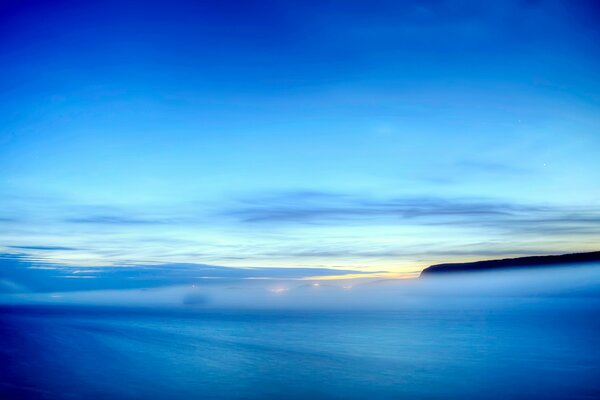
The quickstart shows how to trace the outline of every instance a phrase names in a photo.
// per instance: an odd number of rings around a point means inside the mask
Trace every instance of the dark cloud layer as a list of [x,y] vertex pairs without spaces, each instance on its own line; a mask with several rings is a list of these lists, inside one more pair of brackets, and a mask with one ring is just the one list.
[[197,284],[208,285],[212,282],[226,283],[227,281],[238,282],[243,279],[296,279],[315,276],[329,276],[345,274],[366,274],[365,272],[354,270],[343,270],[324,268],[242,268],[195,264],[130,265],[111,267],[94,267],[79,268],[35,261],[24,254],[0,254],[0,293],[23,292],[51,292],[143,288],[188,284]]

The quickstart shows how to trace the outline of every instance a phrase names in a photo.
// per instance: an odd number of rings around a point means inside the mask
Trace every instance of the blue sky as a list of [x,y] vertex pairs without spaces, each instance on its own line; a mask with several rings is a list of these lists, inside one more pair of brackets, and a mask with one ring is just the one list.
[[0,252],[21,258],[77,266],[94,266],[192,263],[238,267],[330,268],[344,273],[385,271],[402,277],[436,262],[593,250],[600,239],[600,30],[598,6],[591,2],[541,1],[395,1],[117,2],[23,1],[0,3]]

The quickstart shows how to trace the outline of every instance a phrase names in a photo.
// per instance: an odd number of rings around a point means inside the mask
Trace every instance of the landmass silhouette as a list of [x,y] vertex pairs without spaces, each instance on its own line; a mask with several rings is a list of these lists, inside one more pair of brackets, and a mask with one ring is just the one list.
[[594,252],[576,253],[560,255],[536,256],[523,257],[460,263],[448,263],[432,265],[421,272],[420,276],[423,277],[440,274],[462,272],[469,272],[510,269],[519,268],[531,268],[553,266],[563,266],[568,264],[600,262],[600,250]]

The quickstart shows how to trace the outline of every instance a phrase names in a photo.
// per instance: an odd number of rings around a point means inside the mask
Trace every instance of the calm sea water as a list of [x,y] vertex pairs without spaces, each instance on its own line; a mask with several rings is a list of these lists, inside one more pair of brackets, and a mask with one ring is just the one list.
[[507,304],[482,304],[475,299],[467,304],[391,311],[300,311],[170,310],[150,311],[146,309],[48,306],[5,306],[0,309],[0,398],[5,399],[377,399],[600,399],[600,307],[598,299],[556,299],[545,299]]

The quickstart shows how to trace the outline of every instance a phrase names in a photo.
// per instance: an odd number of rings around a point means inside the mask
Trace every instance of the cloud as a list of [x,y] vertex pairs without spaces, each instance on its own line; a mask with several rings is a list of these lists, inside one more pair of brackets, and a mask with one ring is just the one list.
[[349,274],[357,275],[368,274],[368,272],[350,269],[315,268],[231,267],[200,264],[165,264],[143,265],[132,264],[113,267],[105,267],[77,268],[56,264],[45,263],[32,260],[27,254],[0,254],[0,293],[14,292],[18,288],[25,292],[53,292],[145,288],[192,284],[202,282],[203,285],[209,285],[213,282],[238,282],[248,279],[264,279],[285,280],[319,276],[333,276]]
[[245,201],[242,206],[226,213],[242,222],[249,223],[307,223],[346,220],[350,221],[386,218],[394,221],[430,217],[489,217],[508,216],[515,213],[537,211],[539,207],[500,202],[466,199],[449,199],[438,197],[401,197],[385,199],[375,199],[366,197],[324,193],[314,194],[309,197],[303,192],[293,192],[275,196],[259,198],[253,201]]
[[517,211],[529,210],[530,207],[510,204],[463,200],[453,200],[434,197],[418,197],[396,198],[378,200],[364,197],[322,193],[318,195],[314,194],[309,197],[303,192],[297,193],[286,193],[280,196],[259,199],[229,213],[243,222],[253,223],[268,222],[321,222],[329,220],[350,220],[382,218],[406,219],[433,216],[484,216],[508,214]]
[[518,249],[502,248],[492,249],[486,248],[476,245],[466,245],[462,248],[440,249],[427,249],[423,247],[421,251],[416,251],[399,247],[399,248],[376,250],[336,249],[327,250],[317,249],[311,249],[296,251],[292,250],[288,251],[273,252],[260,254],[266,256],[273,256],[277,257],[290,256],[296,258],[353,258],[357,257],[361,258],[404,259],[408,257],[424,257],[439,256],[451,258],[458,256],[473,256],[486,257],[499,256],[503,257],[509,255],[517,256],[534,255],[545,255],[549,253],[549,250],[537,249]]
[[238,207],[228,210],[223,214],[244,224],[293,225],[307,224],[328,225],[356,225],[372,223],[387,225],[434,225],[473,228],[491,228],[492,232],[530,234],[600,234],[600,208],[593,206],[571,206],[540,204],[527,204],[494,199],[427,197],[395,197],[384,199],[365,196],[340,194],[324,192],[289,192],[243,200]]
[[[372,196],[367,193],[352,193],[310,190],[280,192],[264,192],[231,200],[217,205],[187,202],[178,206],[158,206],[142,209],[122,209],[112,206],[65,206],[57,220],[85,226],[54,225],[56,232],[84,230],[82,237],[66,233],[59,243],[64,246],[50,246],[57,242],[49,236],[20,241],[31,245],[6,247],[37,255],[41,259],[80,266],[78,260],[86,260],[86,265],[121,265],[128,262],[144,261],[240,264],[243,259],[250,265],[264,262],[298,266],[298,260],[318,266],[331,265],[334,259],[337,265],[367,265],[374,269],[379,261],[409,263],[414,266],[415,260],[421,260],[542,254],[559,247],[567,252],[589,250],[594,239],[600,236],[600,208],[593,206],[577,206],[542,204],[529,204],[495,198],[477,198],[433,196]],[[245,235],[252,230],[251,244],[235,235]],[[223,242],[212,239],[225,232],[227,240]],[[124,235],[118,237],[113,233],[121,227]],[[493,242],[479,245],[472,243],[481,240]],[[51,229],[53,221],[41,218]],[[190,232],[191,236],[181,236],[181,232]],[[270,277],[279,277],[274,271]],[[73,252],[66,255],[60,250]],[[30,217],[32,227],[35,221]]]
[[58,251],[71,251],[80,250],[80,249],[72,247],[54,246],[7,246],[7,247],[12,249],[27,250],[37,250]]
[[93,215],[91,216],[84,216],[72,218],[67,218],[65,222],[81,224],[94,224],[117,225],[141,225],[162,224],[166,224],[172,221],[165,219],[160,219],[140,218],[123,216],[113,215]]
[[509,218],[502,218],[483,221],[464,221],[465,224],[490,228],[499,231],[523,235],[541,235],[545,236],[554,235],[600,235],[600,210],[593,208],[580,208],[576,209],[564,207],[547,207],[534,212],[514,215]]

